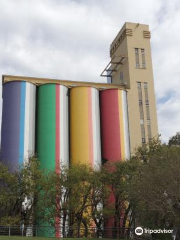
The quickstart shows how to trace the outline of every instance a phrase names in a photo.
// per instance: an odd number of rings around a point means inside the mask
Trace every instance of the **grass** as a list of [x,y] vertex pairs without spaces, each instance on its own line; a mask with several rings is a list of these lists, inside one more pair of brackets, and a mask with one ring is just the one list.
[[[36,237],[29,237],[13,236],[0,236],[0,240],[55,240],[58,238],[52,238]],[[82,240],[80,239],[87,240],[96,240],[98,239],[82,238],[73,238],[69,239],[65,238],[65,240]],[[108,240],[108,238],[104,239],[107,240]],[[102,238],[99,240],[103,240]]]
[[[0,236],[0,240],[55,240],[58,238],[51,238],[37,237],[30,237],[14,236]],[[98,239],[82,238],[70,238],[72,239],[68,238],[69,239],[65,238],[63,239],[65,240],[96,240]],[[59,240],[63,238],[59,238],[57,239]],[[108,238],[104,239],[104,240],[108,240]],[[102,237],[100,240],[103,240]]]
[[[27,237],[15,236],[17,237],[9,236],[0,236],[0,240],[55,240],[58,238],[52,238],[36,237]],[[76,239],[80,240],[80,238],[73,238],[69,239],[65,238],[65,240],[78,240]],[[94,239],[87,239],[85,240],[96,240]],[[86,239],[84,238],[82,239],[84,240]],[[103,240],[102,238],[101,240]],[[106,240],[108,240],[107,238]]]
[[0,236],[0,240],[41,240],[45,239],[46,240],[55,240],[55,238],[50,238],[36,237],[38,238],[34,237],[29,237],[15,236],[16,237],[10,236]]

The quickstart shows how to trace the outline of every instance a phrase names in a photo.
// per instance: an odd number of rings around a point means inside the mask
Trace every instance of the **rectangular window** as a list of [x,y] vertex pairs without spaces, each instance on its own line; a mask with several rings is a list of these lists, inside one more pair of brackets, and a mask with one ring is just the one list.
[[150,108],[149,103],[148,88],[148,84],[146,81],[144,84],[144,94],[145,98],[146,112],[147,120],[150,120]]
[[144,117],[143,104],[142,93],[141,82],[137,82],[138,93],[139,105],[140,120],[141,134],[142,142],[143,144],[146,143],[145,129],[144,122]]
[[139,101],[142,101],[142,93],[141,82],[139,82],[137,83],[138,87],[138,95]]
[[120,82],[123,83],[123,72],[121,70],[120,75]]
[[107,76],[107,83],[111,84],[112,83],[112,79],[111,72],[112,74],[111,70],[107,70],[106,72]]
[[145,97],[145,101],[149,102],[148,89],[148,84],[146,83],[144,83],[144,91]]
[[139,106],[142,106],[143,102],[142,104],[142,100],[139,100]]
[[141,90],[141,82],[137,82],[138,90],[140,88]]
[[150,120],[150,112],[149,105],[146,105],[146,110],[147,120]]
[[141,131],[142,143],[146,143],[145,133],[145,129],[144,124],[141,124]]
[[140,119],[140,124],[144,124],[144,120],[142,119]]
[[140,67],[139,58],[139,49],[137,48],[135,48],[135,56],[136,68],[139,68]]
[[147,125],[148,133],[148,138],[150,142],[152,139],[151,129],[151,125]]
[[142,68],[146,68],[145,54],[145,49],[141,49],[142,65]]
[[143,106],[144,105],[139,105],[140,116],[140,120],[144,120]]
[[148,105],[149,105],[149,100],[145,100],[145,104]]
[[144,90],[145,100],[146,110],[147,124],[147,128],[148,140],[151,141],[152,139],[151,126],[150,111],[149,101],[148,88],[148,84],[146,81],[144,84]]

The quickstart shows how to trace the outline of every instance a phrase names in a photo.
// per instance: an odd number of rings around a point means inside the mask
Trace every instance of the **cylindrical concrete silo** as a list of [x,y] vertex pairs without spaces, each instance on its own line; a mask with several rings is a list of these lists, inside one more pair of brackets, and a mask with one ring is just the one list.
[[97,89],[90,87],[75,87],[70,90],[70,155],[71,153],[70,161],[74,164],[79,163],[88,164],[97,169],[101,166],[101,154],[100,131],[100,122],[99,99],[99,92]]
[[[41,168],[47,170],[56,171],[56,173],[60,174],[62,167],[69,167],[69,135],[68,104],[68,88],[62,85],[56,84],[46,84],[38,87],[37,102],[37,140],[36,147],[39,160],[40,160]],[[56,237],[62,236],[62,232],[60,220],[60,217],[56,217],[55,222],[56,225],[55,229],[51,228],[48,223],[40,221],[39,224],[47,226],[53,231]],[[38,235],[44,236],[48,236],[47,232],[41,233]],[[58,196],[56,201],[59,202]],[[52,211],[50,209],[46,211]]]
[[36,86],[30,83],[21,81],[15,81],[4,84],[3,89],[3,104],[2,119],[1,142],[1,157],[2,161],[8,164],[11,171],[16,170],[18,166],[24,163],[24,161],[28,161],[28,157],[33,155],[35,150],[35,113],[36,91]]
[[103,159],[110,161],[117,161],[129,158],[130,154],[129,132],[128,123],[128,117],[127,98],[126,91],[117,89],[110,89],[101,91],[100,96],[101,121],[101,131],[102,151],[102,155]]
[[56,170],[56,172],[59,172],[61,167],[65,166],[68,167],[69,165],[69,136],[68,105],[68,88],[62,85],[56,84],[46,84],[38,87],[37,102],[37,152],[41,165],[41,167],[47,170]]
[[[127,100],[126,91],[117,89],[111,89],[109,90],[105,90],[101,91],[100,96],[101,120],[101,131],[102,149],[102,153],[103,159],[109,162],[114,162],[127,159],[130,157],[129,131],[128,124],[128,117]],[[113,214],[108,220],[105,226],[108,229],[106,233],[107,237],[113,237],[113,233],[112,229],[116,226],[115,216]],[[115,197],[113,192],[111,192],[108,200],[110,204],[115,204]],[[109,171],[114,171],[111,167]],[[120,213],[122,217],[123,217],[123,213]]]

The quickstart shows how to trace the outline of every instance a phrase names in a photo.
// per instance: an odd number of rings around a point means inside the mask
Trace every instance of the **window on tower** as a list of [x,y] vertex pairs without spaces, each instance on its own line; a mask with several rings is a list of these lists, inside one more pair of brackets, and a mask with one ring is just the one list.
[[145,69],[146,67],[146,62],[145,53],[145,49],[143,48],[135,48],[135,64],[136,68],[138,68]]
[[135,48],[135,56],[136,68],[140,68],[139,57],[139,49],[137,48]]
[[150,109],[149,101],[148,88],[148,83],[146,82],[144,82],[144,93],[145,99],[146,113],[147,129],[148,136],[148,140],[150,141],[152,140],[151,125]]
[[140,122],[141,134],[142,144],[146,143],[145,127],[144,122],[144,117],[143,102],[142,89],[141,85],[143,84],[141,82],[137,82],[138,96],[139,104],[139,108]]
[[123,83],[124,81],[123,76],[123,72],[121,70],[120,75],[120,83]]
[[142,65],[142,68],[146,68],[145,54],[145,49],[141,49]]

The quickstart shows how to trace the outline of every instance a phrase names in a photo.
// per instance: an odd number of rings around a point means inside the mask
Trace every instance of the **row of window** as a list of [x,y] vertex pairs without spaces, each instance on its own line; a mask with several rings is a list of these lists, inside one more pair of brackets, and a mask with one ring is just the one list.
[[148,84],[146,83],[137,82],[138,91],[139,107],[140,117],[141,135],[142,139],[142,143],[145,143],[146,141],[145,127],[144,116],[143,100],[142,93],[142,84],[143,84],[145,100],[144,103],[146,110],[146,118],[147,130],[148,140],[150,141],[152,139],[151,128],[150,110],[149,105],[148,87]]
[[[135,56],[136,68],[146,68],[145,53],[145,49],[143,49],[135,48]],[[121,71],[120,74],[120,83],[124,83],[123,71]],[[141,62],[142,66],[140,66],[140,58],[139,56],[141,52]],[[147,88],[147,83],[145,83],[144,88]]]
[[[136,68],[146,68],[146,64],[145,53],[145,49],[143,49],[135,48],[135,58]],[[141,67],[140,64],[140,55],[141,57]]]

